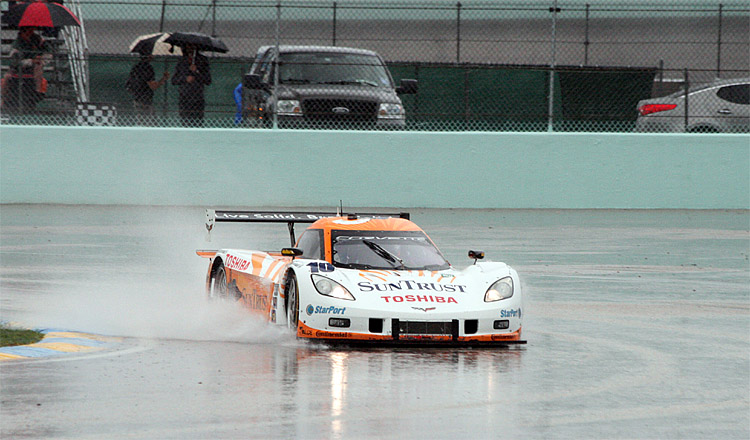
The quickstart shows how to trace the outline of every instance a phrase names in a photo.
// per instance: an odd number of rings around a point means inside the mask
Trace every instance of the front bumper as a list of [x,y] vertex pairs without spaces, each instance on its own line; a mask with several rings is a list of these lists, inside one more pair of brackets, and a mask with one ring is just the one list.
[[[523,344],[527,342],[521,339],[521,330],[520,319],[499,319],[495,316],[482,319],[438,319],[410,318],[406,319],[394,318],[328,318],[329,322],[304,320],[301,315],[296,337],[334,343],[421,345],[474,345]],[[330,320],[335,320],[339,325],[343,322],[349,325],[345,327],[332,327]],[[498,322],[503,326],[508,325],[507,329],[494,329]]]
[[405,119],[380,119],[370,118],[359,120],[328,118],[310,118],[306,116],[292,116],[278,115],[278,124],[279,128],[292,129],[358,129],[362,130],[383,129],[401,129],[405,127]]

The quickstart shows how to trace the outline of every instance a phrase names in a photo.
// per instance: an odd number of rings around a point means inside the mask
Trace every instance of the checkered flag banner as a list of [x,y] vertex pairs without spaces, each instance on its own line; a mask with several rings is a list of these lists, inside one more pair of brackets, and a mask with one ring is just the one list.
[[76,110],[76,120],[78,125],[91,126],[115,126],[117,121],[117,113],[116,108],[114,105],[102,103],[94,103],[88,102],[86,103],[78,103]]

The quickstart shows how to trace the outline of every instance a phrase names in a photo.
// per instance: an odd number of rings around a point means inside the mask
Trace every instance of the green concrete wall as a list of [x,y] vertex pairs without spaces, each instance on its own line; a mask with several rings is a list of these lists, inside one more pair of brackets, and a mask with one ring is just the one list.
[[510,208],[589,208],[750,209],[750,136],[742,135],[532,133],[455,133],[287,131],[228,129],[101,128],[93,127],[3,126],[0,132],[0,203],[129,204],[183,205],[249,207],[306,207],[337,206],[340,200],[349,207]]

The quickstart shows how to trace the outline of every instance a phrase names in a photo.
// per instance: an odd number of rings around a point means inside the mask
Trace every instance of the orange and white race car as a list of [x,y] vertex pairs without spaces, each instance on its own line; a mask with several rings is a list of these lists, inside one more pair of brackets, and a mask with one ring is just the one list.
[[[209,298],[235,301],[272,323],[288,327],[297,337],[332,342],[363,343],[463,344],[471,345],[525,343],[521,338],[523,301],[519,277],[515,270],[502,262],[483,262],[484,252],[468,251],[473,263],[461,271],[450,265],[429,237],[405,214],[336,214],[303,212],[207,211],[206,227],[210,232],[216,222],[279,222],[288,224],[292,246],[274,251],[262,251],[231,249],[197,251],[198,255],[210,259],[206,285]],[[312,223],[296,241],[294,233],[295,223]]]

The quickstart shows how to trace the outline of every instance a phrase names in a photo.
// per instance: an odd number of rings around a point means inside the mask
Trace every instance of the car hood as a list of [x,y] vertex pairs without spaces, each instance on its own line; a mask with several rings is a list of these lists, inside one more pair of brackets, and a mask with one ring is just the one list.
[[279,85],[278,92],[279,99],[295,99],[299,100],[314,99],[340,99],[383,102],[396,103],[402,102],[393,89],[386,87],[375,87],[364,85],[344,85],[322,84],[305,84],[303,85]]

